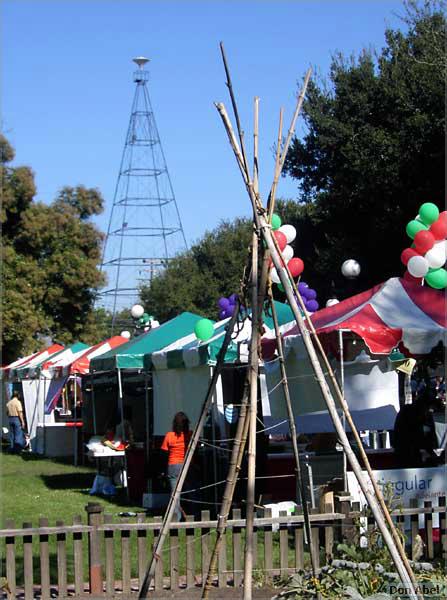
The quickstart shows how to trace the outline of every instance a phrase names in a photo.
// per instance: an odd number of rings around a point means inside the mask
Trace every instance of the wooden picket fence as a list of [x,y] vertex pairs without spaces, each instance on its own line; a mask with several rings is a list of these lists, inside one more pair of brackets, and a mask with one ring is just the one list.
[[[4,553],[4,567],[2,575],[6,577],[10,592],[3,590],[3,598],[16,598],[35,599],[97,597],[136,597],[143,579],[152,548],[160,530],[161,518],[148,518],[142,513],[132,520],[122,518],[119,523],[114,522],[111,515],[103,514],[100,504],[90,503],[86,506],[87,521],[76,515],[69,526],[60,520],[50,527],[48,519],[40,519],[38,528],[27,522],[17,529],[12,521],[7,519],[0,535]],[[203,511],[199,521],[189,517],[187,521],[172,523],[162,556],[158,562],[153,583],[155,590],[189,588],[200,585],[209,563],[216,520],[210,520],[210,511]],[[276,576],[284,577],[304,567],[307,556],[302,514],[288,515],[284,512],[274,519],[266,509],[263,516],[255,517],[255,574],[266,584]],[[351,504],[349,496],[340,495],[335,503],[323,505],[324,511],[311,510],[311,541],[318,561],[317,568],[321,567],[333,553],[335,544],[343,539],[358,544],[358,519],[361,515],[358,505]],[[411,532],[410,545],[421,531],[419,520],[423,518],[424,558],[447,557],[446,527],[446,498],[441,496],[437,507],[426,501],[423,507],[412,506],[394,512],[393,516],[398,526]],[[239,510],[234,510],[220,552],[214,585],[219,588],[241,586],[243,575],[244,520]],[[439,543],[434,542],[433,527],[433,513],[439,513]],[[50,537],[55,540],[55,553],[51,554]]]

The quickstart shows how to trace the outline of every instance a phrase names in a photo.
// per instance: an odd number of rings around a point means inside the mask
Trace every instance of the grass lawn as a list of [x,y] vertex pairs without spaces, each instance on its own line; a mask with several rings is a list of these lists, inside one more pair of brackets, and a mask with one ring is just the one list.
[[88,495],[97,471],[92,467],[71,465],[54,459],[42,458],[31,454],[13,455],[2,453],[0,457],[0,487],[2,494],[1,506],[3,523],[6,518],[13,518],[19,527],[25,522],[30,522],[37,527],[39,517],[47,517],[52,525],[58,519],[70,524],[74,515],[81,515],[85,521],[85,507],[88,502],[95,501],[104,506],[104,511],[116,515],[122,511],[142,511],[142,508],[128,503],[123,494],[113,499]]
[[[58,460],[38,457],[31,454],[20,456],[1,453],[0,458],[0,481],[2,516],[2,527],[7,519],[13,519],[16,527],[22,527],[23,523],[31,523],[34,527],[38,526],[39,518],[47,517],[50,526],[61,520],[66,524],[71,524],[74,516],[80,515],[84,524],[86,520],[85,505],[93,500],[104,506],[104,512],[112,515],[114,523],[122,521],[119,513],[123,511],[144,512],[142,507],[129,504],[123,492],[118,496],[110,499],[88,495],[96,473],[94,467],[82,466],[76,467]],[[51,583],[57,583],[57,565],[56,536],[49,536]],[[23,542],[19,539],[15,543],[16,555],[17,585],[23,585]],[[130,538],[131,565],[132,577],[137,577],[138,569],[136,532],[132,532]],[[120,533],[114,535],[114,548],[116,580],[121,578],[121,554]],[[69,582],[73,581],[74,572],[72,535],[67,535],[67,573]],[[174,539],[179,546],[179,572],[184,573],[186,561],[186,552],[184,542],[185,532],[181,531],[179,537]],[[33,539],[33,561],[35,582],[40,581],[39,540],[36,535]],[[258,531],[258,576],[262,578],[263,546],[263,532]],[[195,558],[197,572],[200,572],[201,556],[201,544],[200,531],[196,529]],[[232,542],[231,533],[227,531],[227,563],[230,570],[232,563]],[[0,539],[1,575],[5,575],[5,541]],[[278,534],[273,534],[274,541],[273,556],[275,566],[279,564]],[[169,540],[167,540],[164,550],[165,575],[169,575]],[[84,535],[84,579],[88,572],[87,539]],[[293,564],[294,549],[289,545],[289,565]],[[154,538],[150,532],[147,537],[148,552]],[[211,548],[215,536],[211,532],[210,539]],[[243,553],[243,535],[241,542]]]

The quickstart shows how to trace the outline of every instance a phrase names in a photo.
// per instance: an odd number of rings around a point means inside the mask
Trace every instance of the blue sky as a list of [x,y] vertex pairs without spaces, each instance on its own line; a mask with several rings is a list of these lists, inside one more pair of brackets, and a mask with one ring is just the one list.
[[[16,164],[29,164],[35,172],[39,200],[51,201],[62,186],[82,184],[100,189],[106,200],[106,213],[96,220],[100,228],[106,230],[134,92],[132,56],[150,56],[150,95],[188,244],[195,241],[222,220],[250,214],[249,203],[213,101],[223,101],[230,107],[218,43],[224,41],[247,140],[251,145],[253,97],[260,96],[260,149],[261,193],[267,194],[273,173],[272,149],[277,133],[279,108],[284,107],[286,127],[292,116],[298,84],[310,64],[325,76],[334,51],[357,55],[363,47],[383,48],[385,28],[402,26],[395,13],[403,13],[402,1],[388,0],[248,0],[232,1],[80,0],[74,1],[2,0],[2,129],[16,149]],[[282,178],[278,196],[297,197],[297,182]],[[298,132],[304,131],[300,122]]]

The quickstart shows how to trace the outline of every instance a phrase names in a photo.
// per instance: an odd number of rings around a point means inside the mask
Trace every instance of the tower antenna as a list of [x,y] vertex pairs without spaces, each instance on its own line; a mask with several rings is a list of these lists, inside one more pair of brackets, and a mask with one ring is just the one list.
[[133,74],[133,80],[136,84],[129,122],[104,245],[101,270],[106,276],[107,281],[98,298],[98,304],[112,314],[112,335],[114,330],[118,313],[130,307],[139,300],[141,286],[147,284],[162,271],[173,257],[187,248],[184,232],[156,123],[148,91],[149,72],[145,68],[150,59],[143,56],[138,56],[132,59],[138,68]]

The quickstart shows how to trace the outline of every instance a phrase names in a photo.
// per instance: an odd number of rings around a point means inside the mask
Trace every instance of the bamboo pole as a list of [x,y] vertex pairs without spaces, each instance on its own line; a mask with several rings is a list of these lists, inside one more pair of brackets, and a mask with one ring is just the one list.
[[[352,450],[336,409],[335,403],[325,378],[309,334],[299,310],[288,275],[282,264],[283,263],[275,246],[270,226],[263,215],[257,213],[257,200],[253,190],[253,186],[243,168],[244,163],[237,144],[225,107],[222,103],[215,103],[223,122],[231,145],[246,186],[255,215],[257,225],[272,255],[272,259],[277,271],[294,315],[312,364],[316,379],[319,384],[329,412],[345,452],[367,501],[370,506],[385,543],[388,548],[403,583],[408,586],[411,598],[418,598],[406,567],[392,536],[388,530],[383,517],[382,508],[376,497],[372,493],[368,486],[356,457]],[[286,153],[283,153],[284,160]]]
[[226,55],[224,47],[223,42],[220,42],[220,48],[225,71],[227,79],[226,84],[228,88],[235,118],[239,135],[240,144],[242,151],[242,155],[244,163],[244,168],[247,173],[249,172],[248,165],[244,144],[244,133],[241,127],[237,105],[235,99],[231,78],[226,58]]
[[249,390],[249,370],[247,373],[239,415],[238,423],[232,450],[223,496],[216,527],[216,540],[212,552],[207,574],[202,592],[202,599],[207,599],[212,586],[213,576],[216,570],[219,550],[222,539],[224,535],[237,481],[241,466],[245,448],[249,425],[249,414],[247,410]]
[[281,374],[282,384],[288,416],[290,431],[295,462],[296,488],[297,501],[300,498],[303,510],[304,524],[310,555],[312,572],[314,577],[316,575],[314,550],[314,546],[311,542],[311,536],[309,516],[307,501],[307,496],[302,478],[297,440],[297,434],[294,415],[291,401],[285,364],[282,339],[280,332],[276,310],[270,288],[270,292],[271,306],[277,344]]
[[[415,576],[410,564],[400,537],[394,524],[380,489],[375,478],[368,458],[364,449],[363,444],[351,414],[348,403],[346,402],[344,394],[339,385],[336,377],[331,365],[323,348],[310,316],[307,312],[306,308],[293,279],[289,274],[295,294],[298,298],[310,329],[320,354],[322,357],[329,376],[335,389],[336,395],[342,409],[344,418],[347,422],[354,436],[361,458],[369,477],[371,484],[391,533],[393,539],[410,578],[415,589],[419,589]],[[417,591],[417,597],[421,600],[423,600],[423,596]],[[343,427],[345,431],[345,424],[343,421]]]
[[211,405],[215,388],[223,366],[226,352],[230,342],[234,327],[240,311],[240,304],[237,302],[234,312],[227,327],[226,333],[220,350],[217,359],[216,364],[211,381],[209,385],[203,405],[202,410],[187,449],[181,471],[178,477],[175,488],[172,493],[164,516],[159,535],[148,566],[139,594],[139,598],[146,598],[149,591],[149,587],[154,576],[157,562],[159,560],[172,518],[174,514],[176,505],[179,500],[181,491],[185,482],[192,459],[205,423],[209,409]]
[[256,463],[256,429],[257,407],[258,376],[259,360],[258,352],[259,334],[258,293],[258,234],[254,230],[252,240],[252,262],[251,285],[252,323],[250,354],[250,381],[249,385],[250,393],[249,416],[249,435],[246,514],[246,527],[244,573],[244,589],[243,596],[244,600],[251,600],[252,596],[253,547],[253,534],[255,491]]
[[[354,436],[361,458],[369,477],[371,484],[391,533],[393,539],[410,578],[417,593],[418,599],[423,600],[423,596],[418,591],[418,584],[410,564],[400,537],[394,524],[380,489],[373,474],[369,460],[364,449],[362,441],[351,415],[350,410],[331,365],[323,348],[321,342],[295,282],[286,264],[282,261],[287,274],[295,296],[305,317],[312,335],[312,339],[315,343],[326,367],[330,378],[335,390],[337,398],[343,411],[342,420],[343,429],[346,431],[346,425],[345,421],[347,421]],[[281,256],[276,240],[272,237],[273,242],[278,253]],[[344,473],[346,470],[346,454],[344,454]]]

